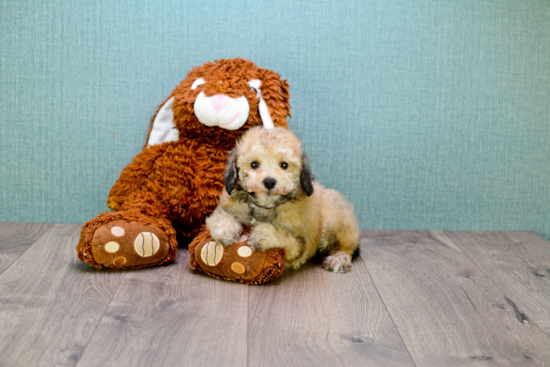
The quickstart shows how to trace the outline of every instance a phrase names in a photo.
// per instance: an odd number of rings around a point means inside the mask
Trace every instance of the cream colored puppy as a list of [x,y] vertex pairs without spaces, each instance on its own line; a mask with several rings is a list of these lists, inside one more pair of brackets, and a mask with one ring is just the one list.
[[206,226],[214,240],[225,245],[230,245],[238,240],[243,230],[243,224],[251,226],[248,242],[252,247],[263,251],[273,248],[285,248],[287,265],[296,269],[317,253],[324,257],[323,266],[326,270],[341,274],[351,270],[352,256],[358,254],[359,234],[357,221],[351,204],[337,191],[325,188],[313,180],[306,155],[302,152],[301,143],[293,132],[285,128],[265,129],[261,127],[256,127],[249,130],[241,139],[231,153],[227,163],[225,178],[226,189],[221,195],[219,205],[206,220]]

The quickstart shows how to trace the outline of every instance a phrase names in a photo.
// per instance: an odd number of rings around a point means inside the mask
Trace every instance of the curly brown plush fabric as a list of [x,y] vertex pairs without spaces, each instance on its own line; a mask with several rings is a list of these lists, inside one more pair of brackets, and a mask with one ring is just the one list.
[[[87,222],[83,227],[77,250],[79,259],[97,268],[133,268],[156,265],[175,260],[177,252],[176,231],[189,241],[199,234],[205,219],[217,205],[220,194],[224,186],[223,175],[226,160],[235,143],[250,127],[262,124],[258,109],[259,99],[248,83],[252,79],[261,79],[261,94],[266,103],[274,125],[287,127],[287,116],[290,116],[289,84],[273,71],[260,68],[250,61],[238,58],[208,62],[199,67],[195,67],[165,101],[173,97],[174,124],[179,132],[179,140],[145,147],[122,172],[109,194],[108,205],[114,212],[106,212]],[[245,124],[235,131],[203,125],[197,118],[194,112],[195,99],[201,91],[208,97],[221,94],[230,97],[245,97],[250,107],[249,117]],[[138,240],[124,239],[140,228],[153,248],[154,256],[136,263],[125,255],[121,258],[114,250],[130,252],[132,246],[138,247]],[[191,87],[194,81],[201,77],[207,82],[192,91]],[[166,254],[161,259],[157,258],[157,252]],[[95,254],[103,253],[101,263]],[[110,226],[108,230],[104,227],[101,233],[97,232],[103,226]],[[155,226],[155,230],[145,226]]]

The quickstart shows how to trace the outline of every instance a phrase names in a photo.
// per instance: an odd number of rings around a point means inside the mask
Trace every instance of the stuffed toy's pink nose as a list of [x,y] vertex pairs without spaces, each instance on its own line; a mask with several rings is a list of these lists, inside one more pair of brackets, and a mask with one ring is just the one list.
[[215,95],[210,98],[211,102],[211,103],[216,110],[219,110],[225,107],[228,103],[230,99],[230,98],[224,95]]

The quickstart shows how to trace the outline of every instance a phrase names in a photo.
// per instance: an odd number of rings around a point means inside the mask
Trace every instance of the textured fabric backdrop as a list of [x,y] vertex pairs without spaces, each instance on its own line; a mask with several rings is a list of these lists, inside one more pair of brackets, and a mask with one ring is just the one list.
[[354,203],[362,228],[473,230],[535,230],[550,239],[550,1],[249,1],[2,1],[0,5],[0,221],[83,222],[106,210],[107,193],[124,166],[141,150],[153,112],[193,65],[220,58],[243,57],[278,72],[290,81],[293,112],[291,123],[312,158],[314,175],[325,185],[340,190]]

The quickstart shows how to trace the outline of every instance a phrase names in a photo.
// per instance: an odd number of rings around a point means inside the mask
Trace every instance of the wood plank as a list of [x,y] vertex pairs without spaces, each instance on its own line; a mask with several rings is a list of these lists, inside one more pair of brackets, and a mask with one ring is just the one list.
[[14,223],[0,222],[0,275],[36,241],[49,229],[51,228],[53,224],[43,223]]
[[174,264],[133,271],[125,278],[77,366],[178,366],[182,365],[199,366],[244,366],[246,362],[247,306],[248,289],[246,285],[218,280],[190,270],[187,251],[182,250]]
[[550,365],[550,341],[540,329],[528,320],[522,310],[507,297],[480,268],[470,261],[456,245],[437,232],[389,231],[368,231],[362,241],[364,252],[369,255],[363,257],[372,278],[415,363],[419,366],[452,366],[477,364],[507,366]]
[[80,357],[94,330],[117,288],[123,273],[98,271],[80,262],[77,258],[75,249],[81,225],[54,225],[0,276],[0,354],[3,366],[74,366]]
[[250,288],[249,294],[248,365],[254,366],[413,366],[414,364],[376,291],[365,267],[361,260],[355,260],[351,273],[341,274],[329,273],[316,264],[308,264],[297,271],[288,270],[278,279],[272,283]]
[[547,292],[550,288],[550,242],[537,233],[535,232],[505,232],[505,235],[516,243],[514,249],[515,253],[525,261],[532,271],[533,275],[548,286],[545,289]]
[[524,311],[529,319],[540,327],[546,335],[550,337],[550,242],[534,233],[522,232],[509,233],[497,232],[445,232],[445,236],[451,240],[477,265],[481,268],[506,295],[511,301]]

